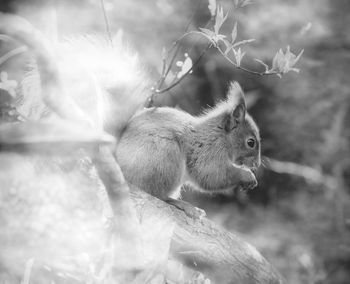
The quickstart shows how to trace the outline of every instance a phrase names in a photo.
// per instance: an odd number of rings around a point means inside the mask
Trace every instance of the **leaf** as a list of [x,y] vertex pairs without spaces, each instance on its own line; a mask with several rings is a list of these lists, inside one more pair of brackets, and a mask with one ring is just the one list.
[[302,55],[304,50],[301,51],[297,56],[290,51],[290,47],[288,46],[287,46],[285,54],[282,49],[279,50],[274,57],[271,71],[276,71],[276,72],[281,74],[286,73],[290,71],[299,72],[299,69],[295,68],[294,67],[294,66],[298,61]]
[[188,56],[185,60],[183,64],[181,72],[182,71],[184,73],[188,72],[192,67],[193,66],[191,58]]
[[242,53],[240,47],[237,51],[234,49],[232,49],[234,53],[236,61],[237,66],[239,67],[241,65],[241,61],[243,57],[245,54],[245,52]]
[[250,43],[256,40],[254,39],[246,39],[248,40],[244,40],[240,41],[233,45],[233,47],[237,47],[241,45]]
[[283,58],[283,52],[281,48],[275,55],[273,59],[272,68],[272,70],[279,70],[279,64],[281,61],[282,56]]
[[180,78],[187,74],[186,73],[190,71],[193,65],[192,60],[188,55],[186,56],[185,54],[186,58],[183,63],[181,67],[181,70],[177,75],[178,78]]
[[253,3],[253,1],[251,0],[244,0],[240,3],[240,7],[244,7]]
[[208,29],[204,28],[199,28],[203,33],[211,38],[215,37],[215,33],[212,31]]
[[220,40],[224,42],[226,48],[224,52],[226,56],[228,54],[233,47],[234,42],[237,36],[237,22],[236,22],[233,28],[231,35],[231,42],[230,42],[223,37],[218,37],[222,35],[217,36],[218,39],[216,40]]
[[233,46],[228,40],[224,39],[221,40],[224,42],[226,48],[224,52],[225,54],[226,56],[232,48]]
[[224,35],[218,34],[220,35],[216,35],[214,39],[214,40],[216,43],[220,41],[222,41],[227,37]]
[[301,35],[305,35],[312,27],[312,23],[310,22],[309,21],[306,25],[301,28],[300,33]]
[[163,77],[166,71],[167,65],[167,51],[165,47],[163,47],[162,50],[162,65],[161,69],[162,67],[161,73]]
[[237,22],[235,22],[231,35],[231,43],[233,44],[235,42],[237,35]]
[[225,35],[217,34],[216,34],[212,31],[208,29],[202,28],[199,29],[202,31],[202,35],[203,35],[209,39],[216,47],[218,43],[219,42],[224,40],[226,36]]
[[181,61],[177,61],[176,64],[176,66],[181,67],[183,66],[183,62]]
[[226,48],[231,47],[232,47],[232,44],[226,39],[222,39],[223,43],[225,44]]
[[219,31],[222,25],[225,21],[228,15],[228,12],[224,18],[223,12],[223,8],[222,6],[218,6],[215,20],[214,29],[215,34],[218,35],[219,33]]
[[216,4],[216,0],[209,0],[209,3],[208,8],[210,12],[212,17],[214,17],[216,13],[216,8],[217,8]]

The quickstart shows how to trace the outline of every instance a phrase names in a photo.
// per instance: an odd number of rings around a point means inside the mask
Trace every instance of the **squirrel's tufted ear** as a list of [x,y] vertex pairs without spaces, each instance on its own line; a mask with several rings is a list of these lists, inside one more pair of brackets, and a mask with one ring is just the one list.
[[225,127],[224,127],[226,131],[229,131],[233,129],[240,123],[245,120],[246,110],[246,106],[244,94],[240,86],[237,82],[232,82],[229,89],[228,94],[228,101],[232,101],[234,107],[231,113],[226,117],[225,122]]
[[235,106],[237,106],[242,105],[245,111],[246,109],[246,104],[243,90],[242,89],[238,82],[235,81],[231,83],[229,88],[227,98],[228,96],[228,100],[233,102]]

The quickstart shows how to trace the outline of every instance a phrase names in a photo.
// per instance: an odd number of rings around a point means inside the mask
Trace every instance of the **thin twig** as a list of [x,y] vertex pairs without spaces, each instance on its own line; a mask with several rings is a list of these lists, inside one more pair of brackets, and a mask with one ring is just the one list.
[[[162,72],[162,76],[158,82],[157,87],[155,90],[154,94],[157,93],[161,93],[164,91],[158,91],[162,86],[166,78],[170,71],[178,53],[180,48],[179,44],[181,40],[187,36],[187,35],[192,33],[193,32],[188,32],[190,25],[199,9],[202,1],[200,0],[199,0],[197,4],[197,6],[192,15],[186,27],[185,31],[186,32],[174,42],[172,47],[169,49],[168,54],[176,47],[176,49],[165,73]],[[207,27],[211,21],[215,19],[215,16],[214,16],[210,18],[210,20],[206,23],[205,27]],[[195,45],[196,47],[197,41],[189,50],[188,52],[191,52],[194,47]],[[172,82],[171,86],[173,87],[179,83],[179,82],[175,82],[175,83]],[[193,69],[191,69],[184,75],[186,75]],[[168,90],[172,88],[167,88],[163,90]],[[183,79],[181,78],[180,82]]]
[[155,91],[158,95],[159,94],[163,93],[171,89],[180,83],[184,78],[187,75],[192,71],[193,71],[193,68],[198,64],[201,59],[212,45],[211,42],[200,55],[197,59],[193,64],[191,68],[179,78],[176,82],[169,86],[161,90],[157,90]]
[[[238,69],[248,73],[261,76],[268,75],[275,75],[280,73],[274,71],[264,72],[260,72],[243,67],[234,62],[231,58],[229,58],[225,52],[223,52],[217,42],[215,42],[206,36],[202,33],[198,31],[189,31],[191,32],[186,32],[179,38],[174,42],[173,46],[168,53],[174,48],[177,47],[172,57],[170,62],[166,69],[166,60],[163,61],[163,66],[162,75],[157,84],[157,86],[154,90],[152,97],[151,95],[150,106],[153,102],[153,98],[154,94],[160,94],[166,92],[180,83],[186,75],[187,75],[192,71],[194,66],[198,63],[205,53],[211,46],[215,46],[216,48],[225,59]],[[178,53],[180,48],[179,42],[183,39],[190,34],[197,34],[205,37],[210,43],[205,50],[199,57],[189,70],[182,76],[178,80],[174,82],[169,86],[161,90],[160,89],[164,83],[167,76],[170,71]],[[192,20],[192,18],[190,22],[187,26],[186,30],[188,30],[190,24]],[[213,16],[209,22],[205,25],[207,26],[213,18]],[[229,14],[232,8],[230,7]],[[191,16],[194,17],[195,13]]]
[[106,11],[105,6],[104,0],[100,0],[101,2],[101,6],[103,13],[105,24],[106,31],[108,36],[111,43],[112,46],[113,44],[112,36],[111,34],[110,27]]
[[231,60],[220,48],[221,47],[217,47],[217,49],[223,57],[238,69],[246,72],[252,74],[261,76],[270,75],[275,75],[278,73],[276,72],[260,72],[249,69],[236,64],[236,63]]
[[185,33],[187,32],[191,24],[192,23],[195,16],[199,10],[202,0],[198,0],[196,7],[192,13],[192,14],[189,21],[188,20],[188,24],[187,24],[185,29]]
[[[164,70],[167,70],[162,75],[158,84],[156,90],[161,88],[163,85],[167,76],[168,75],[175,60],[180,49],[180,46],[177,41],[176,45],[176,49],[169,63],[167,68],[164,68]],[[166,60],[162,63],[165,64],[166,64]]]
[[[162,75],[160,80],[158,84],[157,85],[156,90],[159,90],[163,85],[167,76],[168,75],[177,56],[180,49],[180,42],[183,37],[182,35],[180,38],[175,41],[173,45],[168,52],[168,55],[176,46],[176,49],[169,63],[167,68],[164,68],[165,64],[166,64],[166,60],[165,59],[165,63],[163,61],[163,67],[166,71],[163,73],[162,71]],[[187,34],[189,28],[195,16],[198,11],[201,4],[202,0],[198,0],[198,2],[195,9],[192,14],[189,21],[188,22],[185,29],[185,34]]]
[[196,31],[192,31],[183,35],[180,39],[182,39],[187,36],[190,35],[194,34],[202,36],[208,40],[209,42],[210,40],[211,45],[215,46],[215,47],[225,59],[238,69],[246,72],[252,74],[262,76],[271,75],[275,75],[279,73],[274,71],[270,72],[260,72],[249,69],[238,65],[223,52],[216,42],[215,42],[211,40],[206,36],[201,33],[202,32]]
[[238,69],[246,72],[252,74],[261,76],[270,75],[275,75],[279,73],[274,71],[270,72],[260,72],[249,69],[241,66],[236,63],[226,55],[224,51],[222,51],[217,42],[215,42],[206,36],[201,32],[197,31],[191,31],[184,35],[184,37],[189,35],[192,34],[197,34],[202,36],[212,43],[215,47],[225,59]]

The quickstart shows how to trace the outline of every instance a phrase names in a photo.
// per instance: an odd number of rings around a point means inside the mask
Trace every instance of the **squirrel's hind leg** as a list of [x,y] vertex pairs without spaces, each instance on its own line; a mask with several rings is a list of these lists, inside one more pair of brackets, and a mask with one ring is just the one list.
[[137,139],[128,139],[128,141],[122,141],[117,147],[117,159],[120,166],[127,181],[152,195],[160,199],[165,200],[175,192],[180,185],[185,165],[183,156],[179,146],[176,142],[172,142],[167,139],[155,136],[150,137],[145,136],[140,143],[136,143]]

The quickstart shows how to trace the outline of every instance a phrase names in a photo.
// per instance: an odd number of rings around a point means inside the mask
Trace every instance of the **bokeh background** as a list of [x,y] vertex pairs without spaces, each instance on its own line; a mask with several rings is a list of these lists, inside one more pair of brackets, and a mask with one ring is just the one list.
[[[250,112],[261,128],[263,165],[258,172],[259,186],[250,192],[234,192],[224,195],[206,196],[186,191],[184,198],[206,210],[209,217],[229,230],[237,232],[256,247],[283,275],[289,283],[349,283],[350,279],[350,122],[350,88],[349,84],[350,60],[350,37],[349,24],[350,2],[346,0],[279,0],[261,1],[255,0],[252,4],[240,9],[233,10],[222,29],[223,33],[230,34],[234,22],[238,21],[238,39],[254,38],[255,42],[243,47],[247,53],[242,64],[252,69],[262,70],[253,59],[257,58],[270,63],[275,53],[289,44],[295,54],[304,48],[304,54],[296,66],[301,70],[299,74],[291,72],[280,78],[276,76],[257,76],[236,69],[223,58],[214,48],[210,49],[195,67],[192,74],[188,76],[177,86],[155,98],[155,104],[178,107],[193,114],[199,114],[205,108],[224,98],[228,83],[232,80],[237,80],[245,90]],[[159,78],[162,66],[162,48],[168,48],[187,30],[195,30],[206,25],[210,19],[207,1],[134,0],[130,1],[106,0],[105,7],[111,34],[123,30],[124,38],[138,54],[152,81],[156,82]],[[49,36],[79,35],[89,33],[106,33],[106,26],[100,1],[90,0],[59,1],[29,0],[4,1],[0,2],[0,10],[20,14]],[[181,44],[176,61],[184,60],[186,52],[195,61],[208,43],[190,35]],[[227,12],[233,1],[223,0],[218,2]]]

